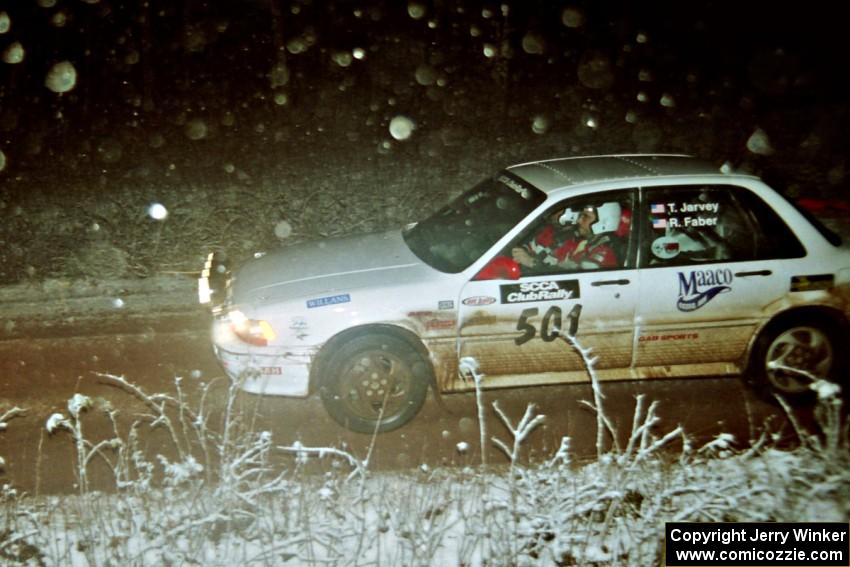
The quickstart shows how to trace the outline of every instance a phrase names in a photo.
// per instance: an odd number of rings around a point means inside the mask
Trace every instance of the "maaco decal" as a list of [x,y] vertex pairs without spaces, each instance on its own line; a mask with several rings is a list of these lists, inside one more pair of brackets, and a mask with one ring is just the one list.
[[719,294],[731,291],[734,277],[730,269],[716,269],[712,270],[695,270],[686,275],[682,272],[678,272],[679,296],[677,303],[677,308],[684,312],[694,311],[702,307]]

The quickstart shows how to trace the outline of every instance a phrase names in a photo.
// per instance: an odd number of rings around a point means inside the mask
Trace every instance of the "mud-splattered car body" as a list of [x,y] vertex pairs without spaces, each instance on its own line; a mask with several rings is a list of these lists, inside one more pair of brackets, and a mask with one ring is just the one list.
[[[557,337],[572,322],[579,343],[594,350],[598,378],[608,380],[748,374],[757,382],[791,394],[803,392],[809,379],[835,373],[842,365],[850,303],[850,252],[838,239],[754,176],[724,171],[690,157],[666,155],[621,155],[558,159],[511,166],[463,194],[425,220],[402,230],[297,245],[261,255],[234,272],[219,275],[212,254],[200,282],[202,299],[215,305],[213,341],[222,366],[250,392],[296,397],[320,391],[333,418],[358,431],[393,429],[416,415],[428,384],[445,393],[475,387],[458,372],[458,360],[474,356],[485,376],[484,387],[510,387],[588,380],[582,358]],[[615,263],[566,267],[557,263],[556,242],[544,242],[543,230],[556,212],[563,230],[583,208],[617,217],[594,225],[594,238],[608,246]],[[532,249],[544,259],[533,269],[515,262],[512,253],[519,245]]]

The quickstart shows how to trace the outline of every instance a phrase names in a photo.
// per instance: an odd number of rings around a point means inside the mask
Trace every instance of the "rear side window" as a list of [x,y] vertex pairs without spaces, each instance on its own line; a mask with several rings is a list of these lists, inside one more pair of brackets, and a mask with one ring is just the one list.
[[642,232],[641,265],[645,267],[744,261],[798,257],[805,255],[805,250],[784,222],[756,195],[744,188],[727,186],[679,186],[647,189],[642,204],[643,228]]
[[740,201],[743,208],[751,217],[756,229],[756,259],[779,259],[803,257],[806,253],[805,249],[787,225],[769,205],[753,192],[743,188],[734,188],[733,193]]

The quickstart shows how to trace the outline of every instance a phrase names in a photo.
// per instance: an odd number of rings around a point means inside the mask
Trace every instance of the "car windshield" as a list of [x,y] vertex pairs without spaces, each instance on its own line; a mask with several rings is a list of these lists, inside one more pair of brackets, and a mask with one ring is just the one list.
[[467,268],[511,229],[544,201],[546,196],[543,192],[508,172],[502,172],[494,177],[485,180],[453,200],[426,219],[405,230],[403,236],[409,248],[422,260],[437,270],[449,273],[457,273]]

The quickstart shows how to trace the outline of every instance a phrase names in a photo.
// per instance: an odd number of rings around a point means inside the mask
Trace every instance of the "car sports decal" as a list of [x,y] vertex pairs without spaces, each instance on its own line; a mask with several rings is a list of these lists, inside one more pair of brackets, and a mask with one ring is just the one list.
[[790,291],[794,292],[805,291],[823,290],[832,289],[834,282],[834,274],[818,274],[816,275],[810,275],[792,276]]
[[434,311],[422,310],[424,311],[413,311],[406,314],[410,317],[417,320],[419,324],[422,324],[426,330],[437,330],[452,329],[458,325],[453,313],[441,313]]
[[508,304],[541,301],[551,301],[569,299],[578,299],[580,295],[579,280],[548,280],[504,285],[500,285],[501,303]]
[[346,303],[351,301],[350,294],[339,294],[341,295],[330,296],[309,300],[306,302],[307,308],[313,308]]
[[428,330],[433,330],[452,329],[456,327],[457,321],[454,319],[433,319],[425,322],[425,328]]
[[712,270],[693,270],[686,275],[678,271],[679,295],[676,308],[684,312],[694,311],[704,306],[718,295],[732,290],[733,275],[730,269],[716,269]]
[[495,297],[489,296],[473,296],[463,299],[462,302],[463,304],[469,306],[481,306],[493,304],[497,301]]
[[638,339],[639,343],[662,341],[690,341],[699,339],[700,335],[696,332],[686,332],[682,333],[641,335]]

